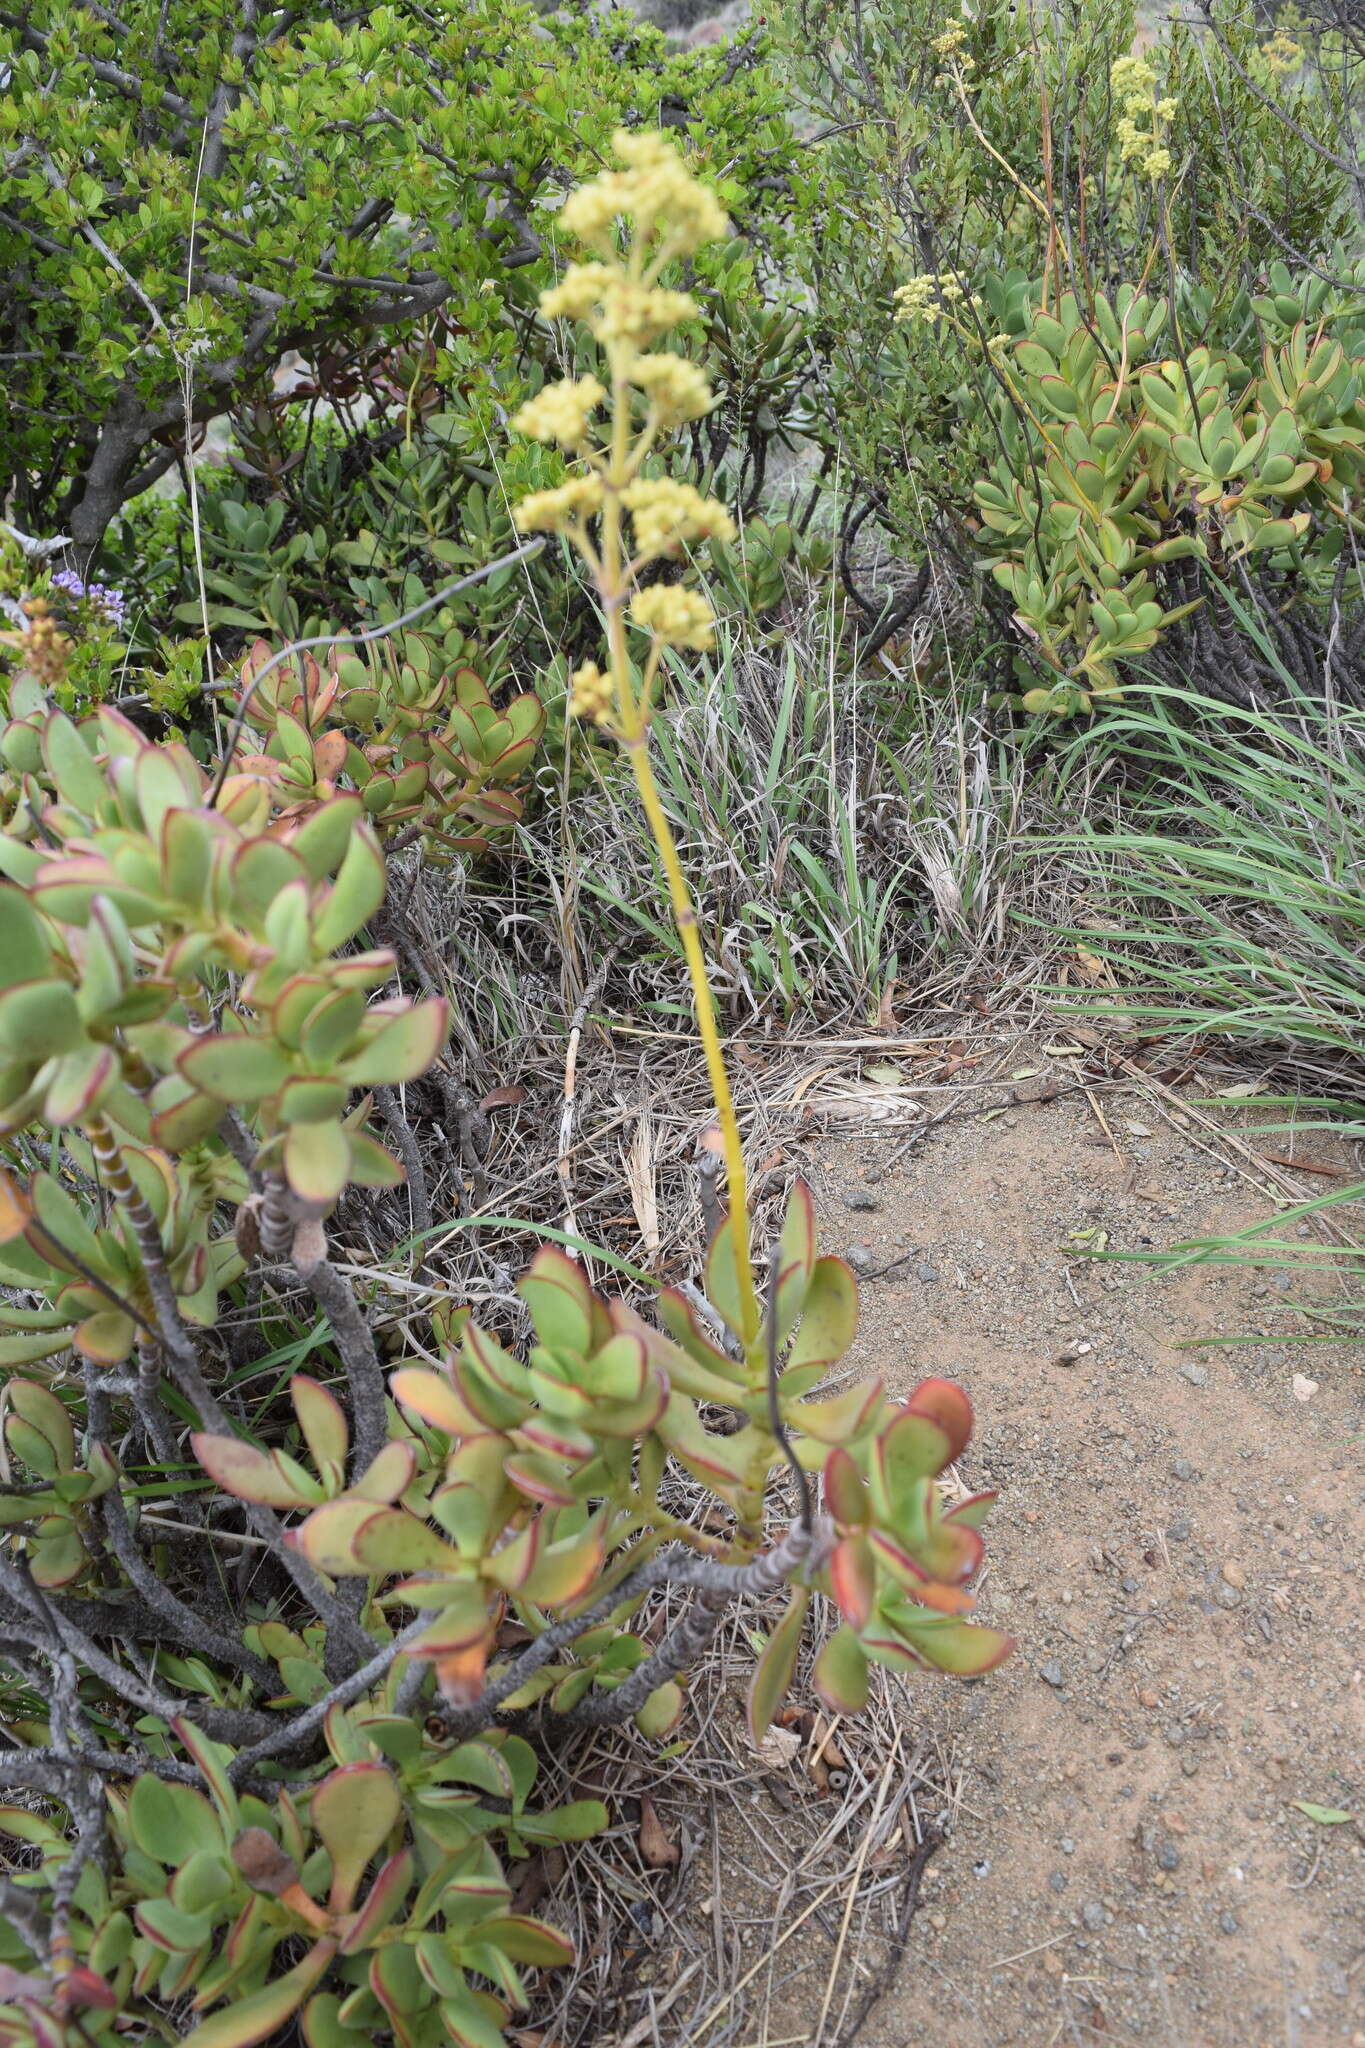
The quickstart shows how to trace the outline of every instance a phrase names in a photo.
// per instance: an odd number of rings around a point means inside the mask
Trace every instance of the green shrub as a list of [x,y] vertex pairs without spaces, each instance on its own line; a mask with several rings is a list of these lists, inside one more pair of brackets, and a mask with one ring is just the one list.
[[[187,424],[271,399],[271,374],[289,350],[303,348],[334,398],[357,367],[366,397],[376,354],[393,370],[388,399],[412,429],[398,344],[429,358],[430,380],[476,421],[477,461],[488,465],[511,387],[527,376],[528,311],[554,260],[542,231],[545,204],[594,161],[617,120],[678,122],[731,188],[781,186],[790,146],[776,95],[750,50],[671,54],[658,30],[578,4],[543,18],[531,7],[471,0],[361,7],[342,16],[323,3],[243,21],[231,0],[132,0],[117,15],[41,0],[0,31],[0,143],[10,168],[0,233],[0,345],[8,355],[8,415],[0,461],[0,488],[27,532],[72,535],[80,573],[122,505],[183,459]],[[766,203],[759,199],[749,220],[760,236]]]

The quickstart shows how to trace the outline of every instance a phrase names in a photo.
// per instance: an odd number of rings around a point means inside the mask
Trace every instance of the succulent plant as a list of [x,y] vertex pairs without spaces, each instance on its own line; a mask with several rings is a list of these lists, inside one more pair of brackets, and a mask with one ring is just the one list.
[[409,629],[398,652],[387,646],[369,657],[335,655],[325,677],[307,653],[253,685],[272,653],[265,641],[255,643],[241,670],[242,702],[248,721],[262,737],[260,751],[235,758],[234,776],[262,781],[279,804],[320,802],[333,794],[342,775],[360,795],[365,813],[383,831],[417,828],[431,846],[449,853],[477,850],[519,818],[522,800],[512,785],[530,764],[545,724],[544,710],[534,693],[523,693],[497,708],[478,672],[466,665],[447,672],[438,647],[428,637]]
[[1127,673],[1198,600],[1169,603],[1164,572],[1171,563],[1193,558],[1216,583],[1250,555],[1293,570],[1324,588],[1355,514],[1353,497],[1365,463],[1365,329],[1348,323],[1333,337],[1321,279],[1293,283],[1285,272],[1276,296],[1250,301],[1266,328],[1259,374],[1230,349],[1196,344],[1167,359],[1156,352],[1171,323],[1167,301],[1122,287],[1111,301],[1098,292],[1088,310],[1067,292],[1052,313],[1027,304],[1015,317],[1024,331],[996,356],[1012,397],[999,414],[1005,456],[975,488],[994,578],[1010,596],[1031,667],[1043,677],[1022,699],[1028,710],[1070,714],[1119,695]]
[[414,1079],[429,1067],[443,1041],[447,1014],[442,1000],[367,999],[393,972],[391,953],[347,950],[383,901],[387,879],[383,855],[358,794],[331,790],[304,803],[280,802],[280,787],[243,774],[225,780],[215,803],[204,773],[184,746],[152,743],[108,706],[82,723],[44,709],[35,685],[16,683],[0,750],[9,771],[3,793],[9,828],[0,838],[0,934],[5,941],[6,985],[0,997],[0,1129],[21,1130],[35,1115],[60,1128],[104,1117],[138,1146],[190,1151],[209,1138],[229,1106],[245,1106],[260,1133],[260,1170],[281,1172],[302,1201],[329,1208],[349,1181],[392,1184],[402,1174],[349,1107],[360,1090]]

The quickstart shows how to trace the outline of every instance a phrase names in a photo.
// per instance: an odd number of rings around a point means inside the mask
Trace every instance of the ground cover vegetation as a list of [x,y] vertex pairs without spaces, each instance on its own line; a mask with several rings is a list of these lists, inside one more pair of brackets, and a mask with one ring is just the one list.
[[[558,1874],[615,1822],[583,1748],[605,1743],[659,1771],[689,1749],[721,1632],[744,1627],[749,1738],[759,1745],[792,1686],[853,1717],[900,1673],[987,1674],[1013,1645],[969,1616],[991,1500],[951,1482],[974,1419],[959,1387],[930,1378],[904,1402],[846,1369],[859,1303],[849,1264],[818,1250],[810,1195],[757,1147],[732,1043],[830,1027],[888,1033],[919,1011],[1030,991],[1135,1039],[1249,1044],[1333,1118],[1359,1096],[1365,626],[1357,500],[1365,462],[1365,273],[1352,16],[1204,12],[1147,33],[1119,0],[945,13],[923,1],[779,0],[729,39],[687,48],[632,15],[588,7],[31,5],[0,13],[0,687],[0,1353],[4,1444],[0,1486],[0,2041],[403,2042],[586,2039]],[[574,1075],[585,1028],[610,1014],[698,1109],[659,1210],[576,1148]]]

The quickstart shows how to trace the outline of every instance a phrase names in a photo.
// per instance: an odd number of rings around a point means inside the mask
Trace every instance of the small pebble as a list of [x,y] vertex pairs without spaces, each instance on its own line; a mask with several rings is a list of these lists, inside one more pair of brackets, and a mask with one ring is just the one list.
[[1209,1377],[1208,1368],[1192,1361],[1182,1365],[1180,1369],[1182,1377],[1195,1388],[1202,1388],[1207,1385]]
[[843,1197],[845,1208],[856,1211],[878,1211],[882,1204],[875,1195],[865,1188],[855,1188],[846,1192]]
[[1180,1854],[1175,1844],[1168,1840],[1162,1840],[1158,1846],[1156,1852],[1156,1861],[1160,1869],[1166,1872],[1174,1872],[1180,1865]]
[[1192,1524],[1190,1520],[1185,1518],[1180,1518],[1170,1524],[1167,1531],[1168,1538],[1172,1541],[1184,1543],[1189,1540],[1192,1532]]
[[1223,1564],[1221,1576],[1226,1584],[1238,1590],[1244,1589],[1246,1584],[1246,1577],[1243,1568],[1234,1560],[1229,1560]]
[[1106,1915],[1103,1905],[1098,1901],[1088,1901],[1082,1906],[1081,1913],[1082,1922],[1087,1930],[1091,1932],[1101,1931],[1106,1923]]
[[1241,1592],[1235,1587],[1225,1584],[1220,1584],[1216,1590],[1215,1597],[1217,1604],[1222,1608],[1230,1610],[1240,1605],[1242,1598]]
[[1221,1933],[1229,1936],[1234,1935],[1239,1931],[1239,1923],[1235,1914],[1230,1910],[1225,1910],[1220,1914],[1218,1923]]
[[846,1262],[857,1271],[868,1271],[874,1263],[872,1252],[868,1246],[856,1244],[846,1248],[845,1254]]
[[1065,1889],[1068,1882],[1066,1874],[1060,1870],[1055,1870],[1049,1874],[1048,1882],[1050,1890],[1055,1894],[1061,1894]]
[[1173,1476],[1179,1481],[1188,1482],[1194,1479],[1194,1468],[1187,1459],[1177,1459],[1172,1468]]
[[1056,1689],[1061,1689],[1065,1684],[1065,1676],[1060,1662],[1054,1658],[1044,1662],[1040,1667],[1040,1676],[1051,1686]]
[[1062,1837],[1058,1844],[1060,1852],[1067,1857],[1074,1854],[1075,1846],[1074,1839],[1067,1837]]
[[917,1265],[916,1274],[920,1281],[928,1284],[938,1282],[940,1278],[939,1270],[928,1262]]

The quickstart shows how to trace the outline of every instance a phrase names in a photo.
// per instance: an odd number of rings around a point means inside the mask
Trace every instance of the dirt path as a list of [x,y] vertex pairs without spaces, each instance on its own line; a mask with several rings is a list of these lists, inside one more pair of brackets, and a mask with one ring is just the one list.
[[[1364,1347],[1284,1345],[1286,1273],[1198,1268],[1155,1281],[1063,1248],[1075,1233],[1103,1231],[1115,1250],[1248,1223],[1268,1207],[1225,1162],[1137,1095],[1106,1100],[1121,1159],[1082,1098],[1026,1103],[991,1122],[950,1123],[884,1176],[895,1139],[866,1130],[819,1147],[816,1183],[827,1243],[874,1269],[913,1251],[892,1276],[868,1279],[856,1364],[877,1366],[898,1394],[932,1371],[962,1379],[977,1406],[978,1435],[963,1465],[970,1486],[1000,1488],[980,1613],[1017,1633],[1021,1648],[1004,1671],[973,1687],[923,1685],[916,1696],[962,1765],[961,1803],[950,1847],[936,1859],[899,1982],[863,2030],[859,2048],[1154,2041],[1177,2048],[1365,2045],[1365,1699],[1361,1556]],[[1253,1342],[1198,1352],[1179,1348],[1182,1338],[1249,1332]],[[1315,1133],[1301,1147],[1317,1160],[1356,1162]],[[1315,1823],[1294,1800],[1352,1813],[1354,1822]],[[772,2038],[811,2039],[790,2010]],[[1311,1375],[1317,1391],[1297,1399],[1294,1374]]]

